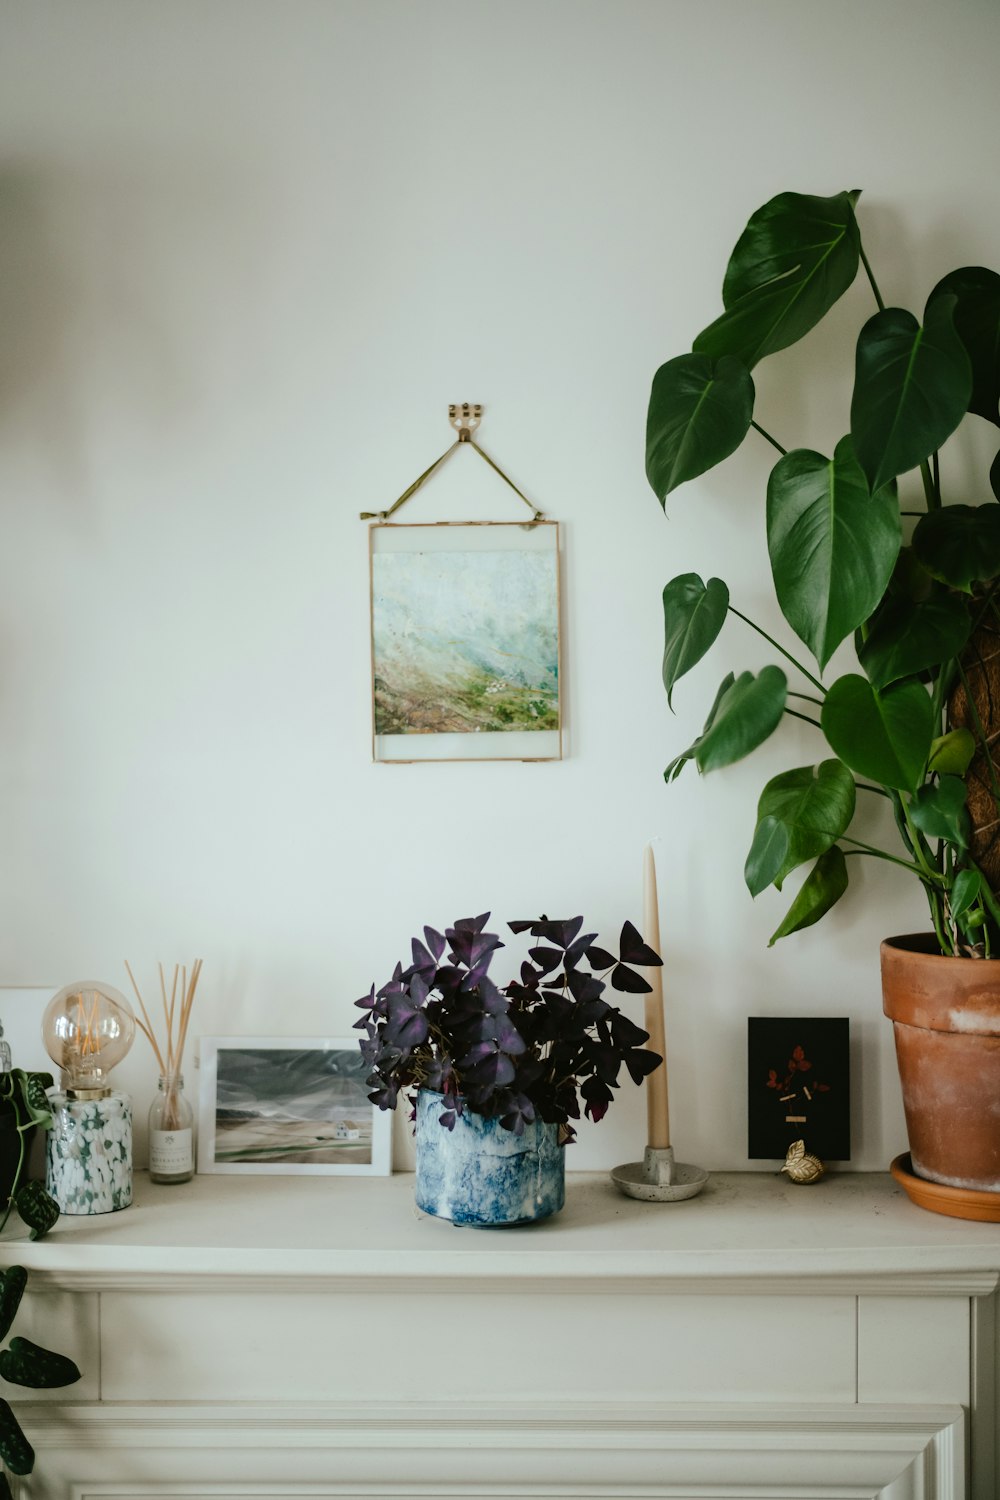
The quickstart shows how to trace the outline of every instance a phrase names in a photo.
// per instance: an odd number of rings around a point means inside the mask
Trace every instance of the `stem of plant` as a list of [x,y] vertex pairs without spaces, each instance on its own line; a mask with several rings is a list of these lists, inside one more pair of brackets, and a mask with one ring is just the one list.
[[822,727],[819,722],[786,706],[784,709],[784,713],[797,719],[814,727],[822,732]]
[[860,782],[855,783],[857,789],[866,791],[880,796],[887,799],[891,800],[891,794],[883,788],[879,786]]
[[730,603],[728,607],[730,611],[759,634],[777,650],[810,682],[825,696],[826,690],[821,682],[816,678],[782,646],[753,621],[743,614]]
[[788,697],[794,698],[814,705],[822,709],[823,705],[822,700],[817,699],[809,695],[790,691]]
[[859,234],[859,255],[880,311],[885,311],[885,305],[860,239]]
[[754,420],[751,420],[751,426],[769,443],[783,456],[788,452],[779,442]]
[[932,871],[925,872],[919,865],[903,860],[884,851],[847,836],[843,834],[842,839],[846,842],[851,844],[855,847],[844,851],[846,857],[853,853],[863,853],[892,863],[916,875],[925,883],[930,880],[941,882],[944,878]]
[[942,508],[940,495],[935,487],[930,467],[926,459],[920,463],[920,470],[928,512]]

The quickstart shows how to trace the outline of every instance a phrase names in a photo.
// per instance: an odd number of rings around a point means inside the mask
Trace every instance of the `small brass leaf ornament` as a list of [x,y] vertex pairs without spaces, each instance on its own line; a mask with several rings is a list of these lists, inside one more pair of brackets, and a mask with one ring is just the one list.
[[806,1152],[804,1140],[798,1140],[789,1147],[785,1162],[780,1171],[787,1174],[793,1182],[800,1184],[816,1182],[825,1174],[826,1168],[821,1160]]

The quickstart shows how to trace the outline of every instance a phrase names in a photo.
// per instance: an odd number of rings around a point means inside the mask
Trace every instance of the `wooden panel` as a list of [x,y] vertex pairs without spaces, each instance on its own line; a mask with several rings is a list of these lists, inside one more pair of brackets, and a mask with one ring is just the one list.
[[61,1418],[57,1408],[39,1408],[45,1461],[32,1481],[31,1500],[305,1500],[383,1500],[418,1496],[425,1500],[535,1500],[569,1496],[577,1500],[722,1500],[864,1497],[877,1500],[965,1500],[963,1414],[956,1407],[762,1406],[623,1406],[614,1402],[522,1405],[498,1399],[487,1403],[459,1402],[443,1411],[426,1403],[259,1407],[250,1412],[232,1406],[79,1408]]
[[951,1402],[968,1405],[970,1397],[970,1316],[968,1300],[947,1297],[883,1298],[865,1296],[859,1299],[858,1336],[858,1401]]
[[597,1389],[617,1397],[669,1401],[770,1400],[851,1401],[855,1398],[856,1349],[853,1298],[784,1298],[654,1295],[572,1296],[454,1293],[435,1288],[404,1295],[374,1293],[362,1299],[330,1293],[289,1297],[278,1294],[102,1294],[103,1392],[105,1400],[299,1400],[418,1395],[447,1400],[492,1390],[532,1398],[589,1399]]

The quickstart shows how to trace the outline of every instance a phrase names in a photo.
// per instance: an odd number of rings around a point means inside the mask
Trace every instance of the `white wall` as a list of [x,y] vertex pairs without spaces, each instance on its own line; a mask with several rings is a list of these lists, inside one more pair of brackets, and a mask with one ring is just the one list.
[[[852,861],[853,890],[822,927],[766,950],[786,900],[770,892],[752,904],[740,878],[759,788],[774,771],[813,757],[806,729],[723,775],[663,786],[661,768],[696,733],[722,673],[767,661],[768,651],[733,621],[707,668],[678,688],[672,718],[659,685],[661,585],[680,570],[721,573],[737,601],[772,625],[763,534],[764,443],[673,496],[666,521],[642,475],[645,408],[651,373],[717,313],[724,260],[751,210],[783,188],[825,194],[860,185],[865,239],[888,298],[917,301],[954,265],[998,262],[996,63],[1000,12],[990,0],[844,0],[830,7],[793,0],[505,0],[323,0],[1,0],[0,14],[0,982],[51,987],[88,975],[123,982],[126,955],[151,985],[156,960],[204,958],[200,1032],[343,1032],[355,997],[407,952],[411,932],[489,908],[500,918],[583,912],[607,939],[640,909],[640,851],[655,837],[663,898],[674,1133],[680,1156],[716,1168],[746,1166],[744,1052],[747,1014],[850,1013],[857,1038],[857,1166],[880,1167],[905,1144],[876,966],[879,935],[925,925],[921,893],[891,871]],[[366,534],[357,512],[386,506],[448,442],[446,404],[484,401],[483,445],[565,530],[567,759],[560,765],[371,765]],[[809,405],[796,373],[816,361],[793,350],[759,369],[760,419],[787,443],[831,444],[847,426],[852,329],[871,307],[860,282],[813,342],[832,358],[821,400]],[[472,455],[461,454],[403,518],[519,518],[521,505]],[[641,1097],[632,1091],[577,1153],[578,1166],[635,1158],[645,1136]],[[126,1074],[148,1096],[154,1068],[138,1050]]]

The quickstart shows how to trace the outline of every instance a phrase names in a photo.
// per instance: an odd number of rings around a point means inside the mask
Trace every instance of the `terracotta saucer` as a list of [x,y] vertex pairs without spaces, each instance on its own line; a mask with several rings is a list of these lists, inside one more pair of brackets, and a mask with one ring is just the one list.
[[939,1184],[913,1174],[910,1153],[904,1153],[894,1159],[890,1167],[891,1174],[917,1206],[936,1213],[969,1220],[1000,1222],[1000,1192],[960,1188]]

